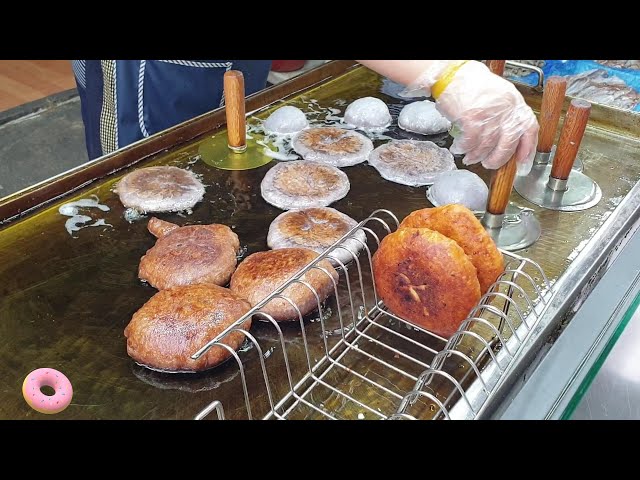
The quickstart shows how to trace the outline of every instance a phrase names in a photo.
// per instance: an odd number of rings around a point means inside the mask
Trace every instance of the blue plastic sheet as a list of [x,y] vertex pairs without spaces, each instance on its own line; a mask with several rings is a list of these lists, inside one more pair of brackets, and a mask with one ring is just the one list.
[[[545,60],[545,64],[542,68],[545,78],[552,76],[568,76],[577,75],[589,71],[598,69],[606,71],[609,75],[617,77],[624,81],[628,86],[640,93],[640,70],[616,68],[603,65],[593,60]],[[538,76],[535,72],[522,77],[510,77],[514,80],[531,85],[536,85]],[[634,108],[634,111],[640,111],[640,104]]]

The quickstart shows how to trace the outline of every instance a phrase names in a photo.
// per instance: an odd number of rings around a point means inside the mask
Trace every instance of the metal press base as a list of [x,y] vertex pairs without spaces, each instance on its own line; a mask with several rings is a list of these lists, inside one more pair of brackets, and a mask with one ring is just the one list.
[[273,159],[264,153],[264,146],[257,144],[255,139],[247,138],[247,145],[243,148],[236,148],[228,146],[225,142],[221,142],[214,137],[210,137],[203,141],[199,146],[198,152],[203,162],[218,169],[239,171],[257,168],[270,163]]
[[[596,205],[602,197],[602,192],[599,186],[589,177],[578,171],[573,171],[566,182],[550,178],[551,165],[545,166],[535,166],[527,177],[517,177],[514,184],[514,190],[524,198],[534,204],[548,209],[562,211],[579,211],[588,209]],[[553,190],[549,185],[556,186]]]
[[[536,152],[534,159],[534,166],[546,166],[552,163],[556,150],[556,145],[553,145],[551,152],[546,153],[540,152]],[[576,158],[572,170],[580,172],[584,172],[584,164],[580,158]]]
[[540,224],[534,215],[533,210],[521,208],[517,215],[506,214],[496,215],[486,212],[482,219],[482,223],[498,247],[504,250],[511,251],[517,251],[528,247],[535,243],[540,237],[541,233],[541,229]]

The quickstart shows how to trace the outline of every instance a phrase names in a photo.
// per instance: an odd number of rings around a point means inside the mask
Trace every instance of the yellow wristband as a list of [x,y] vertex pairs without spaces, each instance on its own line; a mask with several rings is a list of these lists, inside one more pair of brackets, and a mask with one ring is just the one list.
[[457,72],[462,66],[468,62],[468,59],[451,65],[447,67],[442,75],[435,83],[432,87],[431,90],[432,97],[437,100],[438,98],[443,92],[450,83]]

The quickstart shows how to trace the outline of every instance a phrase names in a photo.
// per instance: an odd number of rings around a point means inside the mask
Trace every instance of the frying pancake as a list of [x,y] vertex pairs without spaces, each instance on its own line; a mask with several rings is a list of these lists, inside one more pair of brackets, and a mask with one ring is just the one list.
[[[254,306],[271,294],[308,264],[318,257],[318,254],[308,249],[300,248],[284,248],[280,249],[254,253],[246,258],[238,267],[231,279],[230,288],[237,295],[248,300],[250,304]],[[299,283],[293,283],[283,292],[283,296],[288,297],[299,309],[303,317],[317,309],[318,305],[315,295],[305,286]],[[320,302],[324,301],[334,290],[333,283],[327,274],[318,269],[314,268],[305,273],[301,279],[311,285],[318,295]],[[272,300],[260,310],[270,315],[277,321],[299,321],[297,310],[284,299],[277,298]],[[338,275],[328,260],[323,260],[318,263],[319,267],[324,268],[338,283]]]
[[427,208],[419,210],[413,212],[402,221],[399,227],[427,228],[441,233],[456,242],[466,253],[477,270],[477,274],[482,294],[486,293],[489,288],[498,278],[504,270],[504,259],[491,237],[470,209],[456,203],[435,208]]
[[475,268],[464,251],[456,242],[437,232],[424,228],[402,228],[385,237],[373,257],[373,270],[377,294],[384,302],[391,312],[430,331],[447,338],[456,331],[480,298],[480,288]]
[[369,157],[369,164],[376,168],[382,177],[393,182],[410,186],[419,186],[431,184],[439,173],[457,169],[453,156],[447,149],[438,147],[435,143],[428,141],[402,140],[393,140],[376,148]]
[[205,192],[204,186],[192,172],[172,166],[157,166],[137,169],[123,177],[118,183],[115,190],[124,206],[143,213],[152,212],[175,212],[189,209],[202,200]]
[[[196,372],[212,368],[229,358],[231,354],[224,347],[214,346],[204,355],[197,360],[191,360],[191,356],[222,331],[249,311],[251,307],[247,301],[235,295],[227,289],[213,285],[200,285],[181,286],[158,292],[135,313],[124,331],[127,342],[127,354],[139,364],[154,370],[173,372]],[[246,336],[240,332],[231,332],[220,341],[235,350],[240,347]],[[249,318],[243,325],[243,329],[248,330],[252,324]]]
[[261,192],[265,201],[279,208],[284,210],[326,206],[346,196],[350,188],[350,183],[346,174],[337,168],[319,163],[307,161],[289,161],[277,164],[267,172],[261,184]]
[[149,232],[153,234],[157,238],[164,236],[181,226],[156,218],[157,217],[152,217],[149,221],[147,225]]
[[140,279],[161,290],[177,286],[203,283],[223,286],[227,284],[237,264],[236,254],[240,246],[238,237],[228,226],[218,224],[185,226],[181,227],[152,217],[147,227],[151,233],[158,237],[155,245],[141,258],[138,275]]
[[[157,238],[163,237],[175,230],[184,227],[159,219],[156,217],[152,217],[149,221],[147,227],[150,233],[151,233]],[[236,251],[240,249],[240,244],[238,236],[230,228],[225,225],[219,224],[210,224],[208,225],[196,225],[198,226],[205,227],[228,241],[233,246]]]
[[[267,245],[272,249],[303,247],[320,254],[346,234],[358,224],[354,219],[337,210],[327,207],[287,211],[281,214],[271,223],[267,237]],[[366,235],[361,229],[341,244],[343,248],[337,248],[330,254],[344,264],[353,261],[353,257],[345,248],[356,254],[363,248],[363,243],[366,243]],[[340,264],[329,256],[329,260],[335,267]]]
[[292,145],[295,151],[302,156],[305,160],[314,161],[337,167],[345,167],[355,165],[366,161],[373,148],[373,144],[369,138],[357,132],[333,127],[323,127],[319,128],[310,128],[302,131],[293,138]]

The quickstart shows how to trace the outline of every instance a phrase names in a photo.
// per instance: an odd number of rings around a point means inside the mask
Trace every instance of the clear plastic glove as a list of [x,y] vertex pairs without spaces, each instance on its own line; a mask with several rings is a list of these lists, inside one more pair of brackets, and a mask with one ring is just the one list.
[[[506,164],[515,152],[519,175],[527,175],[531,169],[537,145],[539,125],[533,112],[513,84],[499,76],[492,74],[484,64],[476,61],[469,61],[458,70],[436,101],[436,105],[441,114],[454,124],[454,141],[450,151],[455,154],[466,154],[462,162],[468,165],[478,163],[489,169],[496,169]],[[448,65],[448,61],[436,61],[405,90],[409,94],[418,91],[430,93],[430,89]]]

